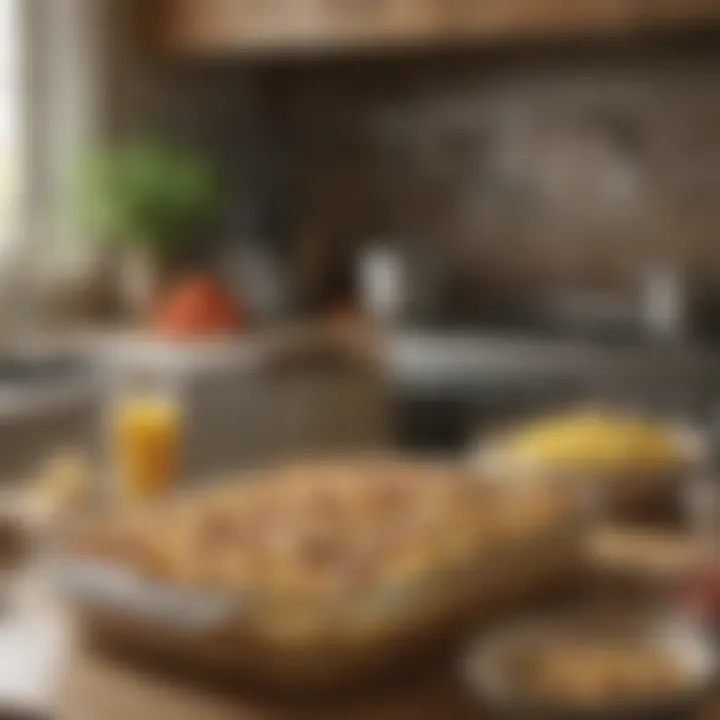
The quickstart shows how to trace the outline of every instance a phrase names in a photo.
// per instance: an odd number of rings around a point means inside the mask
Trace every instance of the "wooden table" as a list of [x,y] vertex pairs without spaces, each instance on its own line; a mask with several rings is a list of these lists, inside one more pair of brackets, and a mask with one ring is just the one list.
[[[165,673],[155,673],[75,646],[71,635],[64,636],[62,616],[55,617],[48,606],[43,604],[18,619],[9,616],[0,622],[0,718],[18,718],[16,708],[29,708],[31,717],[49,717],[55,720],[488,720],[490,716],[465,691],[456,677],[453,659],[438,660],[403,680],[386,680],[381,686],[346,693],[342,696],[320,701],[290,699],[237,687],[229,689],[205,686]],[[701,720],[720,720],[720,698]]]
[[[99,657],[81,657],[69,670],[61,697],[61,720],[191,720],[488,720],[491,716],[468,697],[449,672],[439,668],[410,682],[327,702],[292,701],[262,698],[241,692],[231,693],[197,687],[171,679],[147,674]],[[701,720],[720,720],[720,700],[702,716]]]
[[411,680],[391,683],[365,691],[357,690],[330,700],[290,699],[264,696],[252,691],[212,689],[133,669],[117,661],[88,654],[78,658],[67,673],[61,695],[62,717],[71,720],[234,720],[470,720],[488,717],[466,693],[454,677],[450,667],[430,668]]
[[[56,601],[31,580],[22,592],[17,613],[0,618],[0,718],[3,705],[12,707],[13,700],[22,701],[23,706],[37,709],[36,716],[48,716],[55,720],[474,720],[489,720],[490,716],[470,697],[457,678],[456,662],[452,657],[436,660],[403,680],[386,678],[382,684],[369,689],[347,692],[341,697],[313,701],[285,698],[238,687],[218,689],[167,674],[152,673],[76,646],[67,618]],[[701,719],[720,720],[720,697]]]
[[433,720],[469,720],[486,717],[463,689],[456,676],[456,662],[451,658],[435,661],[401,679],[379,682],[372,689],[358,690],[320,701],[289,699],[248,689],[204,686],[168,672],[160,673],[140,669],[138,665],[105,656],[79,646],[68,614],[47,590],[44,581],[31,577],[10,594],[8,613],[0,616],[0,719],[25,717],[58,720]]

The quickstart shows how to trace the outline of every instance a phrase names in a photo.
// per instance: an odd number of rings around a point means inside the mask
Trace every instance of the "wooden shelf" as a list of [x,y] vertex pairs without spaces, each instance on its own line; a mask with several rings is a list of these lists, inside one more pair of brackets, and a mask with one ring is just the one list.
[[720,20],[720,0],[636,0],[636,10],[637,22],[641,25],[649,25],[657,22],[682,24],[704,22],[711,22]]
[[165,0],[154,20],[153,36],[160,48],[172,54],[221,56],[262,52],[276,54],[288,52],[417,45],[442,45],[533,37],[572,37],[592,33],[641,30],[659,25],[705,24],[720,20],[720,0]]
[[437,33],[438,24],[436,0],[167,0],[155,34],[161,47],[171,51],[194,54],[220,54],[263,50],[278,51],[402,43],[415,40],[430,39]]

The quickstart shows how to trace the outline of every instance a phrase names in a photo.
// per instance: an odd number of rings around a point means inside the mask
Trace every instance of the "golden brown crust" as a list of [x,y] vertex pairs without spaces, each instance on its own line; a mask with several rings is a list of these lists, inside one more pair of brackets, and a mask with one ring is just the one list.
[[362,598],[382,597],[387,588],[414,586],[446,570],[487,557],[502,543],[544,531],[566,517],[562,504],[539,493],[519,493],[514,499],[458,469],[392,460],[299,464],[256,473],[175,503],[174,507],[135,517],[121,517],[88,536],[78,552],[119,563],[174,583],[240,593],[291,606],[331,607],[339,602],[346,606]]

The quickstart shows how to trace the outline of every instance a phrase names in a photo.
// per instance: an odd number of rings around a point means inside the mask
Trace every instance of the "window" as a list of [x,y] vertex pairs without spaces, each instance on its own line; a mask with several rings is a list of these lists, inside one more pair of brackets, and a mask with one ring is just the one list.
[[90,244],[79,242],[73,207],[74,180],[78,163],[99,138],[99,119],[104,108],[104,9],[111,4],[93,0],[0,0],[0,336],[7,309],[11,314],[23,306],[52,305],[52,283],[71,273],[89,252]]
[[21,37],[19,13],[21,0],[0,0],[0,242],[6,242],[15,221],[21,191],[23,159],[23,142],[21,135],[22,84],[20,62],[20,47]]
[[108,8],[121,4],[101,2],[97,0],[0,0],[0,337],[8,315],[52,306],[53,283],[75,273],[91,254],[91,244],[78,241],[82,231],[73,212],[74,184],[78,163],[96,143],[104,138],[107,84],[109,36],[115,26],[105,21]]

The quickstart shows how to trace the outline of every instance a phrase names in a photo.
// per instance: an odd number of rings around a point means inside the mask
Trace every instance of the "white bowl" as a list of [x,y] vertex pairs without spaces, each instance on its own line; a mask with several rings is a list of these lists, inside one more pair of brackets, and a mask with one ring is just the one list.
[[671,690],[666,693],[607,702],[587,707],[568,706],[560,700],[556,702],[533,694],[512,677],[511,659],[564,635],[568,637],[581,630],[576,624],[578,618],[568,621],[533,621],[511,627],[487,638],[480,638],[473,643],[463,660],[462,673],[465,681],[475,695],[501,717],[529,720],[687,720],[696,716],[711,697],[720,672],[720,659],[717,648],[703,628],[689,619],[651,612],[644,617],[604,618],[603,635],[627,637],[629,631],[645,643],[650,643],[675,657],[685,676],[685,682],[681,690]]

